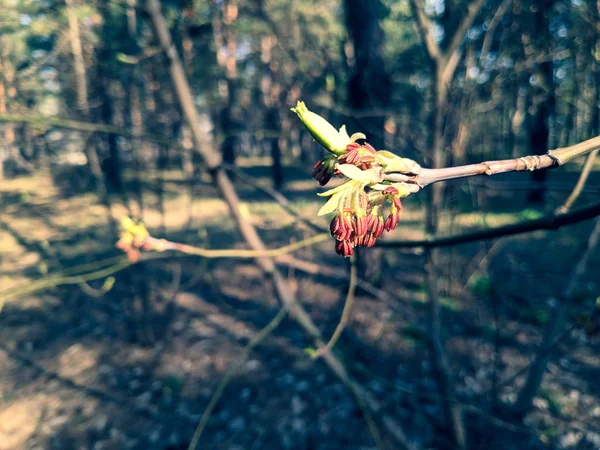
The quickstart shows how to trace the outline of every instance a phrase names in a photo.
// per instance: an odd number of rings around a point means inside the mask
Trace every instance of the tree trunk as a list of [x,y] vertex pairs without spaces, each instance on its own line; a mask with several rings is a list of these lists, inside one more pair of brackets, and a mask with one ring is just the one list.
[[[69,28],[69,39],[71,46],[71,50],[73,57],[73,70],[75,81],[75,90],[77,106],[83,119],[90,120],[88,87],[87,86],[87,76],[84,58],[79,25],[75,8],[72,0],[65,0],[67,16]],[[104,204],[110,209],[109,202],[99,156],[95,144],[92,139],[85,139],[86,143],[84,150],[86,155],[88,166],[95,185],[94,187]]]
[[[100,103],[99,113],[101,122],[108,124],[113,124],[113,103],[110,91],[112,81],[109,72],[109,66],[112,59],[112,55],[108,44],[111,42],[109,30],[112,22],[108,0],[100,0],[98,6],[104,15],[101,33],[100,45],[97,49],[97,93]],[[122,163],[116,135],[112,134],[108,134],[105,141],[108,151],[108,155],[103,162],[103,168],[107,183],[115,190],[121,194],[124,204],[127,205],[126,197],[122,177]]]
[[221,149],[224,161],[230,164],[235,164],[238,134],[241,124],[237,112],[237,58],[236,54],[237,48],[237,41],[233,26],[238,14],[238,6],[236,0],[224,0],[219,6],[216,1],[211,1],[211,9],[215,49],[218,65],[222,68],[224,77],[223,82],[220,87],[220,91],[224,104],[219,113],[219,131],[223,138]]
[[[385,69],[381,48],[383,41],[383,32],[379,22],[382,16],[383,6],[381,0],[345,0],[345,14],[347,27],[354,51],[354,62],[351,68],[348,97],[350,106],[354,109],[367,111],[374,108],[389,107],[391,99],[391,80]],[[365,119],[361,119],[359,129],[365,132],[369,142],[376,148],[383,148],[384,142],[384,129],[385,117],[373,114],[373,115],[361,115]]]
[[[4,51],[0,48],[1,55],[0,56],[0,114],[7,114],[10,110],[10,103],[15,94],[13,91],[14,71]],[[4,162],[16,151],[15,144],[16,137],[15,130],[15,125],[7,122],[4,126],[4,142],[0,144],[0,180],[4,178]]]
[[264,115],[263,122],[272,161],[272,175],[273,185],[276,190],[281,190],[283,183],[283,170],[281,158],[280,138],[281,124],[279,111],[280,105],[281,88],[278,79],[279,74],[277,73],[278,67],[277,63],[272,61],[272,49],[276,42],[276,38],[272,33],[262,38],[261,43],[261,61],[263,65],[264,74],[260,84],[260,93],[264,110]]
[[[537,72],[538,82],[542,89],[534,98],[534,105],[528,121],[529,129],[529,144],[531,153],[537,155],[543,155],[549,150],[550,118],[554,111],[555,101],[553,74],[553,62],[549,60],[538,64]],[[538,53],[551,52],[550,15],[553,4],[552,0],[536,1],[536,8],[533,19],[535,35],[530,35],[530,27],[524,27],[526,31],[523,36],[527,57],[533,57]],[[533,187],[529,192],[527,198],[528,203],[536,205],[543,205],[545,198],[547,171],[534,171],[531,176]]]

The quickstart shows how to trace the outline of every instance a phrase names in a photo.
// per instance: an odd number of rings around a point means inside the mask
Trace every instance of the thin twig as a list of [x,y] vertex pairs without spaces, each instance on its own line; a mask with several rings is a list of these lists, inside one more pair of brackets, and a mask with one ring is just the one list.
[[482,45],[479,58],[479,65],[482,65],[484,61],[489,53],[493,39],[495,31],[502,20],[504,16],[508,11],[513,1],[514,0],[503,0],[501,4],[496,11],[492,19],[488,24],[487,29]]
[[599,151],[600,150],[593,150],[587,157],[583,167],[576,184],[571,193],[566,200],[563,205],[555,210],[555,213],[559,214],[563,214],[570,210],[572,206],[576,201],[580,195],[588,179]]
[[356,257],[352,256],[350,260],[350,281],[340,321],[336,327],[335,331],[326,345],[316,350],[313,358],[318,358],[333,349],[333,348],[339,339],[344,329],[349,321],[350,315],[354,301],[357,284],[357,264]]
[[[386,248],[397,248],[440,247],[462,244],[541,230],[555,230],[565,226],[592,219],[600,214],[600,203],[573,212],[559,215],[554,214],[543,218],[495,228],[487,230],[434,239],[416,241],[384,241],[376,245]],[[113,268],[106,272],[102,268],[123,264],[120,270],[132,264],[124,264],[128,259],[124,256],[120,256],[97,261],[91,263],[79,265],[29,283],[23,287],[0,291],[0,304],[11,298],[28,294],[61,285],[74,284],[79,284],[83,281],[90,281],[114,274],[118,271]],[[191,247],[195,250],[186,254],[197,255],[207,258],[254,258],[260,253],[252,250],[238,249],[204,249]],[[309,245],[313,245],[326,239],[328,234],[314,236],[311,241],[300,241],[277,249],[264,250],[267,256],[280,256]],[[172,257],[172,254],[152,253],[141,253],[140,262],[155,259]],[[383,295],[381,291],[370,289],[372,294],[378,296]],[[357,282],[363,287],[370,287],[368,283],[363,280]],[[99,277],[94,273],[102,269]],[[93,272],[95,278],[89,278]]]
[[530,407],[542,381],[549,360],[551,356],[551,350],[554,342],[558,337],[565,318],[566,310],[566,306],[572,298],[580,280],[585,273],[588,261],[590,256],[596,247],[600,238],[600,218],[597,218],[579,259],[575,265],[571,273],[563,292],[555,299],[551,318],[545,331],[543,340],[534,360],[531,365],[528,372],[527,378],[519,394],[514,406],[516,412],[520,414],[525,414]]
[[283,306],[277,314],[263,329],[258,332],[246,346],[237,360],[228,370],[216,389],[199,422],[187,450],[195,450],[199,442],[201,436],[216,405],[223,393],[225,389],[233,377],[240,369],[246,361],[251,351],[269,336],[281,323],[287,315],[287,309]]
[[220,258],[237,258],[242,259],[264,257],[275,257],[279,256],[326,241],[330,238],[329,234],[324,233],[274,249],[262,249],[258,250],[244,249],[208,249],[171,241],[164,239],[159,239],[151,237],[147,238],[146,242],[153,247],[162,251],[169,250],[181,252],[186,254],[215,259]]
[[269,186],[265,186],[258,182],[241,169],[233,165],[227,163],[223,163],[224,169],[234,174],[245,183],[266,194],[276,201],[285,211],[309,227],[316,231],[323,232],[329,232],[326,227],[319,225],[304,217],[294,208],[291,205],[288,199],[282,194]]
[[564,226],[573,224],[592,219],[600,215],[600,203],[588,207],[579,209],[570,213],[562,214],[551,214],[541,218],[498,227],[485,230],[466,233],[452,236],[411,241],[385,241],[377,242],[376,246],[387,248],[408,248],[421,247],[425,248],[444,247],[513,235],[542,230],[556,230]]

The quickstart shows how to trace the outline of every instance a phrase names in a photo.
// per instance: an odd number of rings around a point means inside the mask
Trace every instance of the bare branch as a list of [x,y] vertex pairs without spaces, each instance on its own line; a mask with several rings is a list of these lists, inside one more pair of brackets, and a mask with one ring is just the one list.
[[327,233],[329,232],[328,228],[320,225],[304,217],[292,206],[287,198],[279,192],[272,188],[258,182],[241,169],[233,165],[226,163],[223,164],[224,169],[230,172],[247,184],[264,193],[269,196],[274,200],[289,214],[297,219],[308,227],[318,232]]
[[577,286],[580,280],[585,273],[588,261],[590,256],[596,247],[600,238],[600,218],[597,218],[584,249],[577,263],[573,269],[565,288],[561,294],[556,299],[552,299],[553,305],[551,318],[545,330],[541,346],[537,351],[535,359],[530,365],[526,381],[521,390],[515,403],[514,407],[517,413],[523,415],[528,411],[537,392],[543,380],[544,374],[552,353],[553,344],[559,334],[565,319],[566,307],[574,294]]
[[494,34],[497,27],[508,10],[513,1],[514,0],[503,0],[500,6],[496,11],[492,19],[489,24],[483,41],[479,59],[480,65],[489,53],[493,39]]
[[130,138],[142,138],[153,142],[167,144],[172,144],[172,140],[167,139],[163,136],[150,134],[143,134],[138,136],[127,130],[112,125],[74,120],[58,117],[45,116],[38,114],[21,115],[19,114],[0,114],[0,123],[18,123],[29,124],[41,127],[53,127],[62,128],[85,132],[96,132],[100,133],[113,134]]
[[428,239],[411,241],[385,241],[377,242],[376,246],[387,248],[444,247],[513,235],[542,230],[556,230],[564,226],[592,219],[600,215],[600,203],[565,214],[553,214],[542,218],[499,227],[481,231],[467,233],[446,237]]
[[584,166],[576,184],[571,193],[563,205],[556,210],[556,213],[564,213],[568,211],[572,206],[575,202],[581,193],[586,183],[599,151],[600,150],[595,150],[589,154],[584,164]]
[[545,155],[531,155],[512,159],[492,161],[488,161],[476,164],[433,169],[422,169],[418,175],[412,176],[394,173],[386,174],[385,180],[390,181],[411,183],[421,188],[437,182],[480,175],[494,175],[502,173],[517,171],[531,171],[562,166],[577,157],[585,155],[600,148],[600,136],[599,136],[568,147],[551,150]]
[[251,351],[269,336],[282,322],[285,318],[287,314],[286,308],[281,308],[276,316],[261,330],[256,334],[243,350],[242,354],[232,366],[228,370],[215,391],[198,424],[187,450],[195,450],[199,442],[204,429],[214,409],[222,395],[225,389],[236,374],[246,362]]
[[486,0],[474,0],[469,4],[467,13],[463,18],[461,22],[451,37],[450,42],[444,53],[444,57],[447,61],[458,50],[465,37],[467,32],[472,25]]
[[349,321],[353,303],[354,301],[358,278],[357,273],[357,267],[356,254],[351,259],[350,282],[343,309],[341,318],[332,336],[325,346],[316,350],[315,357],[320,357],[325,353],[333,349],[333,348],[339,339],[345,327]]
[[417,0],[410,0],[409,2],[414,14],[416,17],[416,24],[420,35],[426,47],[428,55],[436,64],[440,62],[443,56],[442,51],[431,32],[433,25],[432,23],[426,15],[421,6]]

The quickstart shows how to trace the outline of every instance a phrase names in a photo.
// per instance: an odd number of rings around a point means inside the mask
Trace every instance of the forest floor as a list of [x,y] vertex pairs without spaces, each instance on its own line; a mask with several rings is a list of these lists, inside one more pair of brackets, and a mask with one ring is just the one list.
[[[185,448],[216,387],[252,337],[276,315],[279,307],[271,289],[251,259],[211,260],[175,255],[131,266],[115,275],[115,284],[106,292],[103,279],[84,284],[55,287],[11,298],[0,312],[0,450],[39,449],[130,449],[149,450]],[[444,331],[458,396],[470,416],[469,441],[472,449],[600,448],[600,338],[585,334],[586,319],[600,293],[600,251],[595,252],[568,314],[566,332],[556,346],[544,383],[524,424],[490,418],[493,403],[512,403],[549,319],[549,300],[559,292],[589,233],[591,221],[554,231],[543,231],[487,242],[469,244],[441,250],[445,277],[441,280]],[[375,449],[375,442],[353,394],[320,362],[307,357],[306,349],[314,344],[292,320],[288,319],[256,349],[225,391],[204,432],[198,449]],[[373,249],[365,255],[366,275],[383,291],[378,297],[359,291],[352,320],[335,349],[353,375],[386,405],[385,412],[405,426],[411,439],[437,449],[449,448],[439,426],[440,408],[434,398],[435,386],[423,331],[427,322],[421,252]],[[0,295],[65,269],[119,255],[106,210],[91,192],[69,188],[69,179],[39,175],[4,181],[0,186]],[[153,235],[209,248],[245,248],[224,203],[204,180],[196,184],[190,224],[185,184],[173,173],[162,183],[150,173],[143,180],[144,220]],[[496,226],[542,215],[562,203],[577,176],[563,170],[551,174],[547,210],[525,209],[518,181],[525,177],[458,183],[446,206],[454,209],[443,216],[443,234]],[[334,254],[332,242],[294,252],[292,261],[303,261],[302,269],[282,263],[281,269],[299,299],[326,337],[331,334],[339,319],[347,287],[347,262]],[[314,234],[280,209],[276,203],[237,180],[248,216],[271,249]],[[304,172],[290,169],[284,193],[302,214],[313,219],[323,199],[315,196],[315,184]],[[395,239],[422,238],[423,211],[418,198],[408,198]],[[245,171],[268,186],[268,168],[246,164]],[[380,426],[380,417],[372,417],[389,449],[398,447]],[[597,198],[598,190],[590,188],[582,195],[577,207]],[[598,173],[587,186],[600,186]],[[113,214],[124,214],[126,208],[115,206]]]

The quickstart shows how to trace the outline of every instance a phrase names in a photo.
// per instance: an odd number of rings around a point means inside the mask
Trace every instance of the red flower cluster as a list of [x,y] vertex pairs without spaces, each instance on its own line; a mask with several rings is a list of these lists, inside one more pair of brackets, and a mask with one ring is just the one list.
[[384,227],[383,218],[376,212],[372,210],[368,215],[363,212],[354,213],[344,211],[335,216],[331,222],[330,227],[331,235],[336,238],[336,253],[346,257],[352,255],[356,246],[372,247],[375,243],[377,238],[383,233]]
[[389,232],[395,229],[398,223],[400,218],[400,214],[402,210],[402,205],[399,197],[398,196],[399,193],[397,189],[393,187],[387,187],[383,192],[392,202],[390,213],[387,218],[384,224],[385,230]]
[[[337,214],[330,223],[330,233],[336,240],[335,248],[337,253],[346,257],[353,255],[355,246],[372,247],[384,231],[393,231],[399,222],[402,207],[399,190],[391,185],[382,191],[376,190],[370,190],[368,196],[364,189],[357,193],[350,194],[359,197],[347,197],[342,203]],[[348,145],[346,154],[336,157],[329,157],[319,161],[314,166],[312,175],[322,186],[328,183],[334,174],[341,175],[340,171],[336,169],[336,163],[353,165],[362,170],[368,170],[379,165],[376,150],[366,142],[363,146],[354,142]],[[383,214],[383,203],[387,200],[391,205],[389,214],[385,220]]]
[[370,169],[375,161],[376,150],[371,145],[366,142],[363,146],[355,142],[347,146],[347,153],[339,157],[339,164],[351,164],[363,170]]
[[313,167],[312,177],[319,182],[320,186],[324,186],[329,182],[332,177],[333,171],[328,159],[326,159],[317,161]]

